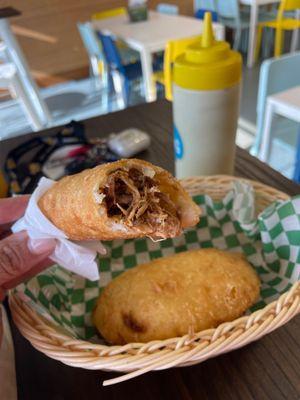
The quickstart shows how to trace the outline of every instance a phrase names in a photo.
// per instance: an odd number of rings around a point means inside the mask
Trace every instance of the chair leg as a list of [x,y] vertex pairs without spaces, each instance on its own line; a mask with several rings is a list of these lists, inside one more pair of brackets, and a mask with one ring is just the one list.
[[296,158],[295,169],[293,179],[295,182],[300,183],[300,128],[298,131],[297,147],[296,150]]
[[236,50],[238,50],[240,45],[241,37],[241,35],[242,31],[240,27],[237,27],[235,31],[235,35],[233,47]]
[[102,96],[102,102],[104,109],[108,111],[106,112],[111,112],[111,107],[110,96],[113,91],[113,81],[108,69],[105,67],[102,72],[102,77],[101,81],[102,81],[101,87],[102,91],[101,90]]
[[124,91],[123,78],[118,71],[113,71],[112,73],[112,77],[114,90],[117,95],[117,101],[120,108],[126,108],[127,104],[127,101],[126,96]]
[[282,29],[277,28],[276,31],[275,39],[275,43],[274,56],[279,58],[282,53],[282,47],[284,35],[284,33]]
[[241,42],[241,51],[246,54],[247,52],[248,43],[249,37],[248,39],[249,34],[248,36],[249,31],[248,29],[244,29],[243,31],[242,29]]
[[122,90],[124,91],[125,107],[127,107],[129,106],[130,98],[130,84],[128,80],[128,79],[125,78],[123,81],[123,85]]
[[262,38],[263,28],[262,26],[258,26],[257,35],[256,45],[255,52],[255,59],[257,62],[259,55],[260,48],[261,46]]
[[268,28],[263,31],[262,49],[262,55],[263,59],[264,59],[268,58],[269,54],[269,52],[271,41],[270,36],[272,33],[272,28]]
[[270,152],[271,142],[271,137],[272,123],[274,111],[274,108],[271,102],[267,100],[265,117],[263,129],[262,141],[258,156],[259,159],[264,162],[268,162]]
[[293,31],[291,44],[290,51],[293,52],[291,53],[296,52],[298,43],[299,35],[299,29],[296,29]]
[[9,88],[12,88],[14,93],[16,97],[20,102],[21,106],[23,109],[33,130],[34,131],[38,131],[44,128],[45,124],[43,120],[41,120],[40,116],[37,111],[36,108],[32,102],[32,99],[28,95],[24,87],[23,83],[17,74],[13,75],[10,80]]
[[267,53],[266,58],[271,58],[273,55],[273,50],[274,45],[273,45],[275,41],[275,36],[276,30],[272,29],[269,29],[268,41],[268,52],[265,53]]
[[91,56],[90,59],[90,70],[91,74],[95,77],[98,76],[99,78],[100,73],[98,64],[98,60],[96,56]]
[[124,78],[124,76],[118,73],[117,86],[117,91],[122,97],[123,107],[125,108],[129,106],[130,94],[130,85],[128,79]]
[[90,75],[92,76],[95,86],[96,90],[99,90],[101,87],[100,73],[98,64],[98,60],[96,56],[92,56],[90,59]]

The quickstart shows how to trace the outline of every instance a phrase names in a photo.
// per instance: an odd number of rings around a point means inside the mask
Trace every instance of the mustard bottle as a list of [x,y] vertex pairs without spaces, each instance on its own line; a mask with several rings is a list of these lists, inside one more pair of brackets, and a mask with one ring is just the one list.
[[173,117],[174,125],[175,167],[177,178],[201,175],[224,174],[233,174],[235,151],[235,142],[240,100],[240,86],[242,74],[242,58],[238,52],[231,50],[228,42],[215,40],[212,27],[211,14],[206,12],[204,23],[204,30],[199,40],[187,47],[184,52],[176,58],[173,67],[172,82],[173,86]]

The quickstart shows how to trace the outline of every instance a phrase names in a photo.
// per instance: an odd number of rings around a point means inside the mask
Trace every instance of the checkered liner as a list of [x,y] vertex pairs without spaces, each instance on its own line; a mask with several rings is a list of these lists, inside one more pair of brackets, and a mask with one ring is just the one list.
[[16,291],[39,312],[73,336],[77,338],[95,340],[96,333],[91,321],[91,314],[98,296],[102,289],[114,278],[126,270],[153,259],[193,249],[214,247],[244,253],[259,275],[262,282],[260,298],[250,311],[262,308],[290,288],[293,282],[300,278],[300,195],[290,200],[274,203],[262,212],[256,220],[255,216],[253,187],[244,182],[236,181],[233,190],[226,195],[222,201],[214,203],[209,196],[203,195],[195,196],[194,200],[202,209],[202,217],[197,227],[187,230],[178,238],[155,242],[148,239],[128,240],[118,240],[106,243],[107,255],[99,257],[100,273],[100,282],[92,282],[67,271],[56,265],[25,283],[18,286]]

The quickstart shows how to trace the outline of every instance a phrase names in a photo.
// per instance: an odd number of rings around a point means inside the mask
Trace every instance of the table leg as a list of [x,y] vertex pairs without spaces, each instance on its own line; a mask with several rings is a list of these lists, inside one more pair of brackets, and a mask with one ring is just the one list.
[[36,131],[42,130],[44,126],[43,126],[34,106],[28,97],[25,90],[24,91],[24,86],[21,81],[19,76],[16,74],[12,77],[11,81],[11,85],[10,85],[15,93],[18,100],[20,100],[21,107],[23,108],[26,115],[27,116],[33,130]]
[[150,52],[145,49],[143,49],[140,54],[141,56],[141,61],[144,84],[145,92],[145,97],[147,102],[155,101],[156,99],[156,90],[155,83],[153,79],[152,57]]
[[258,156],[259,159],[264,162],[267,162],[269,158],[270,149],[271,135],[272,122],[273,118],[274,110],[273,104],[269,101],[267,99],[266,111],[265,115],[263,131],[261,147]]
[[249,36],[248,46],[247,65],[250,69],[251,68],[253,67],[255,59],[255,55],[256,37],[256,29],[258,17],[258,6],[256,2],[257,1],[253,1],[251,5],[250,24],[249,31],[250,29]]
[[223,25],[221,25],[218,29],[214,31],[215,36],[216,40],[223,41],[225,40],[225,26]]
[[[299,38],[299,29],[296,29],[293,31],[291,45],[290,50],[291,52],[295,52],[297,51],[297,47]],[[296,10],[296,13],[295,18],[299,20],[300,20],[300,10]]]
[[35,82],[32,78],[30,71],[24,56],[12,31],[9,24],[5,19],[0,19],[0,37],[6,45],[6,50],[8,54],[10,61],[14,64],[17,69],[18,74],[21,81],[23,85],[24,91],[28,99],[28,102],[31,102],[33,108],[35,108],[36,112],[40,119],[42,125],[44,126],[48,124],[51,119],[51,115],[46,104],[40,95],[39,90]]

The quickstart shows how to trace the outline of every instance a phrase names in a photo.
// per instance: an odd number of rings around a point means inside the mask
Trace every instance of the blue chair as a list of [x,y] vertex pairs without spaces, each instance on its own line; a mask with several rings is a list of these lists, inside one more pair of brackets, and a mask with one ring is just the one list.
[[249,13],[240,10],[240,5],[238,0],[214,0],[216,10],[218,14],[218,19],[220,23],[231,29],[235,31],[234,37],[234,41],[233,45],[234,49],[238,50],[241,46],[242,34],[243,32],[247,34],[247,30],[249,29],[250,22],[250,18]]
[[[227,27],[235,31],[234,42],[233,46],[236,50],[239,49],[242,37],[242,31],[248,29],[250,23],[249,12],[246,17],[240,10],[238,0],[194,0],[194,6],[195,14],[194,14],[196,18],[203,19],[206,11],[210,11],[212,13],[212,17],[213,21],[221,23]],[[246,49],[246,45],[242,47]],[[245,37],[246,42],[248,37]]]
[[211,13],[212,17],[212,21],[214,22],[218,22],[218,16],[217,12],[212,10],[206,9],[199,9],[195,12],[194,16],[195,18],[203,20],[206,12],[209,11]]
[[[131,91],[133,82],[137,80],[142,78],[142,70],[140,61],[133,63],[125,65],[122,62],[120,54],[113,38],[100,32],[97,32],[99,38],[101,42],[106,61],[113,84],[114,90],[122,95],[125,108],[129,105]],[[154,71],[157,71],[159,67],[155,65],[153,67]]]
[[102,80],[102,84],[105,88],[107,85],[107,76],[105,64],[105,59],[101,45],[93,28],[91,23],[87,22],[85,23],[78,23],[77,26],[82,40],[89,57],[90,71],[90,75],[94,78],[96,83]]
[[[248,10],[245,11],[240,9],[240,4],[238,0],[214,0],[215,8],[218,15],[218,21],[222,24],[231,29],[235,31],[233,47],[237,50],[241,48],[246,51],[247,51],[248,36],[249,32],[250,18],[250,11]],[[258,14],[258,18],[259,22],[267,20],[274,15],[273,11],[272,13],[263,12]],[[268,43],[266,43],[264,47],[268,48]],[[266,39],[270,39],[267,36]]]
[[177,5],[166,3],[159,3],[156,8],[157,12],[164,14],[173,15],[178,15],[179,13],[179,9]]
[[194,14],[195,18],[203,20],[204,18],[205,12],[207,12],[207,11],[211,12],[213,22],[217,22],[218,21],[218,17],[216,7],[215,1],[213,0],[194,0]]
[[[260,71],[257,105],[257,130],[255,142],[251,149],[251,154],[257,156],[261,146],[264,127],[264,117],[267,97],[271,95],[291,88],[300,85],[300,75],[299,71],[300,61],[300,52],[283,56],[279,58],[274,58],[266,60],[262,63]],[[277,119],[273,137],[280,137],[282,132],[289,132],[291,136],[296,135],[298,126],[295,122],[285,119]]]

